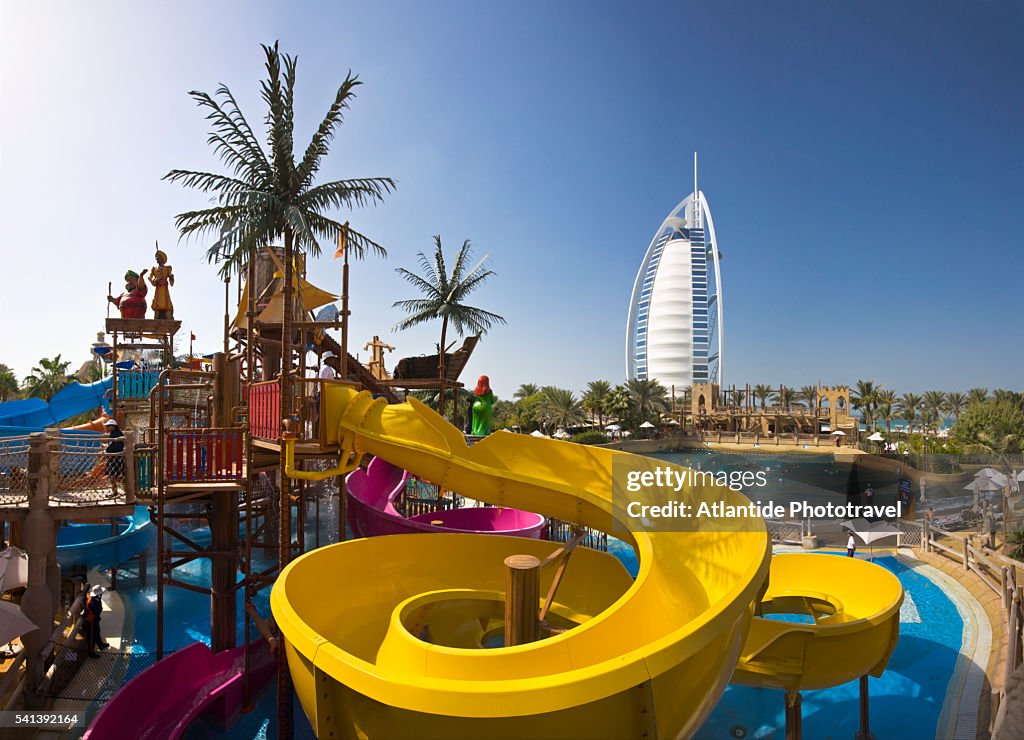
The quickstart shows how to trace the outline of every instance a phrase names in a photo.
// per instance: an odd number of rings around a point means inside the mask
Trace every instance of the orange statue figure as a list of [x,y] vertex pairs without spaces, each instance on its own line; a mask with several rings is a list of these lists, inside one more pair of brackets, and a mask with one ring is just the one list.
[[155,290],[151,305],[154,312],[154,319],[173,320],[173,307],[168,286],[174,286],[174,277],[171,266],[167,264],[167,255],[161,250],[157,249],[155,255],[157,264],[149,272],[149,281],[154,286]]

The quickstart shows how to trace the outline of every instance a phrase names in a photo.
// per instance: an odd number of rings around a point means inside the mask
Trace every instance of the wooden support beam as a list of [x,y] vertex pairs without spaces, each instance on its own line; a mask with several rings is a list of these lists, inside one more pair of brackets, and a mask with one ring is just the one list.
[[505,647],[524,644],[538,640],[538,611],[541,561],[537,557],[530,555],[513,555],[505,558]]

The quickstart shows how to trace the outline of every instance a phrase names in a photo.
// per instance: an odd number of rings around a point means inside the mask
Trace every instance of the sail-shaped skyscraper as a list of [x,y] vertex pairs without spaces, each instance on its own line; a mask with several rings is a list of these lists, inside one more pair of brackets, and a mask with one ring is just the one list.
[[667,388],[675,387],[676,393],[695,383],[722,383],[723,351],[723,309],[718,245],[707,199],[697,186],[697,157],[694,153],[694,190],[672,210],[657,230],[647,249],[636,278],[629,307],[626,337],[626,371],[628,379],[656,379]]

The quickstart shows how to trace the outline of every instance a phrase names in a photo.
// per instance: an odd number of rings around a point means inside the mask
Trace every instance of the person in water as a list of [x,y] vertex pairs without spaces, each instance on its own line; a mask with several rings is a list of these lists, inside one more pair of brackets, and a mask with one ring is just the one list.
[[143,270],[141,274],[129,269],[125,274],[125,290],[118,298],[108,295],[108,302],[113,303],[119,310],[123,319],[146,319],[147,303],[146,298],[148,290],[144,278],[148,270]]

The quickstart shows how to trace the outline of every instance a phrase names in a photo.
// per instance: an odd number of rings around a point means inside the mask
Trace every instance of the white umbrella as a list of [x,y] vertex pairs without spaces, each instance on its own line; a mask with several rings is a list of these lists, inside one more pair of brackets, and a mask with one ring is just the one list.
[[982,491],[1000,491],[1004,487],[992,479],[986,477],[976,478],[963,489],[977,492]]
[[[679,425],[679,422],[675,419],[670,419],[668,422],[669,425]],[[1024,478],[1021,478],[1021,480],[1024,480]],[[1021,474],[1024,475],[1024,473]]]
[[623,438],[624,437],[627,437],[632,436],[632,432],[628,431],[626,431],[622,433]]
[[974,478],[989,478],[998,483],[1000,487],[1007,485],[1008,479],[1004,473],[990,467],[986,467],[974,474]]
[[543,434],[540,430],[536,430],[532,432],[531,432],[530,436],[540,438],[548,438],[548,435]]
[[553,436],[558,439],[567,439],[571,436],[563,429],[559,429]]
[[900,531],[893,526],[883,521],[872,523],[863,518],[856,518],[856,519],[843,522],[842,526],[852,532],[871,548],[870,552],[873,556],[873,543],[879,540],[898,535]]
[[640,426],[640,428],[655,428],[655,425],[654,425],[648,421],[644,421]]
[[841,430],[836,430],[831,432],[831,436],[846,436],[845,432]]
[[0,601],[0,643],[7,643],[38,628],[35,624],[23,614],[19,606],[10,602]]
[[605,427],[606,432],[607,431],[618,431],[622,428],[617,424],[610,424]]
[[879,442],[884,441],[884,437],[877,431],[871,435],[867,439],[868,441]]
[[20,587],[27,586],[28,578],[28,554],[13,545],[0,552],[0,593]]

